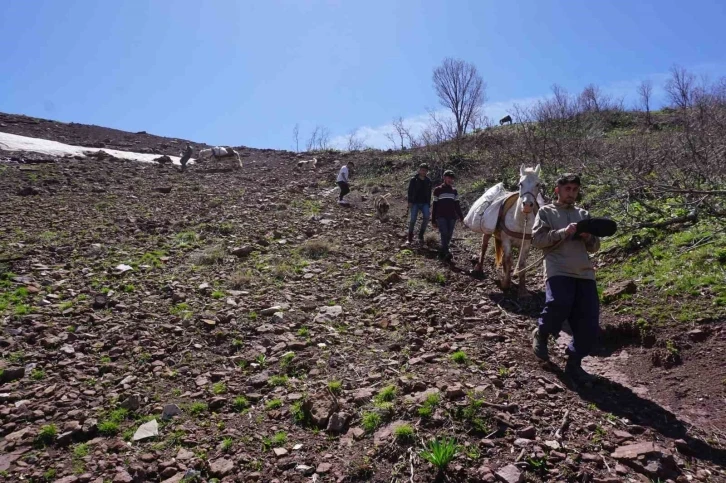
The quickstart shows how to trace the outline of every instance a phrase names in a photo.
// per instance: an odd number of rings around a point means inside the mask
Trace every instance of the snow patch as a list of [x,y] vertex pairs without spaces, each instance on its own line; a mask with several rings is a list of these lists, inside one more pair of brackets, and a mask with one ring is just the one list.
[[[0,132],[0,150],[9,151],[21,151],[38,153],[53,156],[88,156],[100,150],[114,157],[133,161],[148,162],[153,162],[162,155],[154,154],[138,153],[108,149],[104,149],[75,146],[53,141],[16,135],[7,133]],[[174,156],[169,156],[174,164],[180,164],[180,157]],[[192,164],[192,159],[189,164]]]

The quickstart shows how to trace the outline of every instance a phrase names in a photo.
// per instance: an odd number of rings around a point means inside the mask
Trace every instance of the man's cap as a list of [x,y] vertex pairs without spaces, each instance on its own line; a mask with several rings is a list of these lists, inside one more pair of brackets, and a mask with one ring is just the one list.
[[429,165],[426,163],[422,163],[419,165],[419,169],[424,169],[429,170]]
[[557,180],[557,185],[560,186],[567,184],[573,183],[574,184],[581,185],[580,175],[572,173],[565,173],[560,176]]
[[455,175],[453,171],[451,170],[446,170],[443,174],[444,177],[450,177],[455,178]]

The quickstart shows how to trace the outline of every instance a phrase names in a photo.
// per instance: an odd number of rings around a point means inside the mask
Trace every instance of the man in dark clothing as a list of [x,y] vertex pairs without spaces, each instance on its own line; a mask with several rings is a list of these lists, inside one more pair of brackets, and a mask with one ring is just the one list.
[[453,258],[449,250],[449,245],[452,238],[456,220],[459,219],[463,224],[464,218],[458,197],[458,192],[453,186],[455,176],[452,170],[448,170],[444,172],[444,183],[436,188],[433,193],[432,226],[439,229],[441,237],[441,249],[439,257],[449,261]]
[[188,142],[180,160],[181,167],[181,171],[184,171],[187,163],[191,157],[193,153],[193,149]]
[[408,233],[408,243],[412,243],[413,239],[413,234],[419,211],[422,213],[422,221],[418,236],[419,243],[423,243],[424,235],[430,216],[430,208],[432,189],[432,181],[427,175],[429,169],[428,164],[424,163],[419,166],[418,174],[410,180],[408,188],[408,205],[410,212],[410,217]]
[[545,305],[533,335],[533,349],[536,356],[543,360],[549,360],[547,342],[550,336],[557,338],[564,321],[568,319],[574,339],[567,349],[568,359],[564,371],[578,382],[589,383],[593,378],[582,369],[581,360],[590,354],[595,344],[599,327],[599,301],[593,264],[588,255],[599,250],[600,242],[596,236],[586,233],[574,237],[578,221],[589,218],[589,212],[574,205],[580,189],[580,177],[573,174],[566,174],[558,179],[556,189],[557,199],[554,203],[541,207],[536,217],[533,229],[533,245],[545,251],[544,265],[546,280],[546,296]]

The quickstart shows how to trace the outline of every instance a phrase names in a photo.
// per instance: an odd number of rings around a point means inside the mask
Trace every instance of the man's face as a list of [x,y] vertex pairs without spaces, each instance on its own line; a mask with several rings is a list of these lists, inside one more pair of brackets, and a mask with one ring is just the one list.
[[453,185],[454,181],[454,178],[450,176],[445,176],[444,179],[445,184],[449,185]]
[[421,178],[425,178],[427,176],[428,170],[424,168],[420,168],[418,173]]
[[568,183],[556,187],[556,193],[560,202],[567,204],[574,204],[577,198],[580,189],[580,185],[573,183]]

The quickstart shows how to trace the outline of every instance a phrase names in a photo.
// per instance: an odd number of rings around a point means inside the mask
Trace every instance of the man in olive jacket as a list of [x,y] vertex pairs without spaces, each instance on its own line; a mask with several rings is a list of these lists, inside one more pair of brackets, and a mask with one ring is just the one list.
[[585,232],[574,238],[577,222],[590,217],[587,211],[574,205],[581,185],[579,175],[565,174],[558,179],[555,191],[558,200],[539,209],[533,229],[533,245],[545,251],[544,266],[546,281],[546,302],[533,335],[533,349],[536,356],[544,361],[549,359],[547,343],[549,336],[557,337],[565,320],[569,320],[573,336],[573,340],[567,349],[568,359],[565,370],[577,382],[590,382],[593,378],[581,368],[581,360],[590,354],[595,344],[599,327],[599,301],[593,265],[588,254],[596,252],[601,245],[598,238]]

